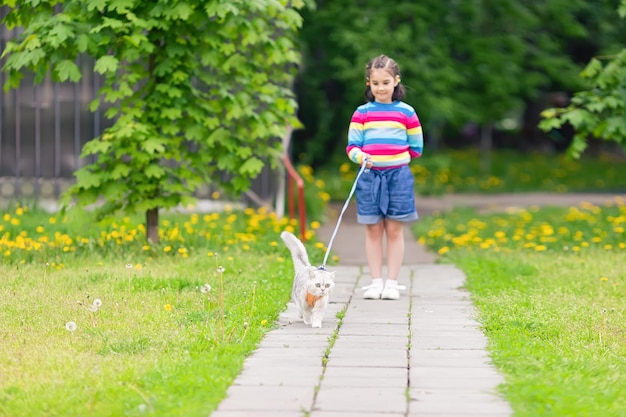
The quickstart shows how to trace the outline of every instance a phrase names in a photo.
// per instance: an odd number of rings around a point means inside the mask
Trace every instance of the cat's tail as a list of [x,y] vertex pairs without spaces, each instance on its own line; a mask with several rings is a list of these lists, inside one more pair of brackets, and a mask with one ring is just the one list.
[[280,236],[281,238],[289,249],[291,253],[295,269],[298,271],[303,268],[311,266],[306,249],[302,242],[293,234],[287,231],[283,231]]

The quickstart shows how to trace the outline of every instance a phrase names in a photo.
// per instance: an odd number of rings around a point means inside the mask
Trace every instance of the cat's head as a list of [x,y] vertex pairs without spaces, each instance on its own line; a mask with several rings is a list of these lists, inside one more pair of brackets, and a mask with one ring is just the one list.
[[308,292],[317,296],[321,296],[325,295],[330,294],[335,285],[334,279],[335,277],[335,272],[330,272],[323,269],[310,269],[308,272],[307,282],[306,284]]

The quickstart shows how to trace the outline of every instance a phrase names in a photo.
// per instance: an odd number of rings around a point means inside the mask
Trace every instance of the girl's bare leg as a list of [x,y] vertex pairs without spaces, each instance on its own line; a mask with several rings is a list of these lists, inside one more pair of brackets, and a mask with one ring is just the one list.
[[372,278],[382,278],[383,247],[383,236],[385,228],[384,227],[385,223],[384,220],[376,224],[370,225],[366,225],[366,234],[365,247],[368,264]]
[[397,281],[404,258],[405,245],[404,247],[403,224],[404,223],[392,220],[385,220],[385,231],[387,242],[387,253],[388,279]]

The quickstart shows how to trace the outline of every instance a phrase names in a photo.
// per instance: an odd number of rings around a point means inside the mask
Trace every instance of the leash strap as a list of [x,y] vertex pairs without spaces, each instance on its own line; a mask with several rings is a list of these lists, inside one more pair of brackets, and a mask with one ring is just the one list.
[[318,269],[325,270],[326,263],[331,250],[332,244],[336,235],[344,214],[355,191],[357,183],[362,173],[370,170],[366,168],[367,159],[364,159],[359,171],[353,184],[351,190],[347,199],[340,213],[334,230],[332,234],[324,257],[323,264]]

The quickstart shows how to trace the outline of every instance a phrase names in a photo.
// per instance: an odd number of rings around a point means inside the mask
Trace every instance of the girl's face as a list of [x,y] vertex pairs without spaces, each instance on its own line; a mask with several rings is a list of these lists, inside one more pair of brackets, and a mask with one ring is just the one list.
[[370,88],[376,102],[387,104],[392,103],[392,98],[394,89],[398,84],[399,80],[398,76],[394,77],[391,73],[384,69],[374,69],[370,71],[369,78]]

